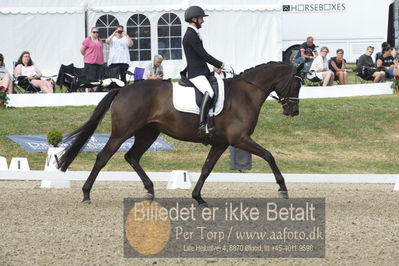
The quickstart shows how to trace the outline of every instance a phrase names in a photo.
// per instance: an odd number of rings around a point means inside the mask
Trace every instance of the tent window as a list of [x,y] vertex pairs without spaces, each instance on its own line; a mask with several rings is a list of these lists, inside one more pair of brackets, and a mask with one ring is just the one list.
[[164,13],[158,21],[158,54],[162,55],[166,59],[182,59],[182,54],[181,39],[182,41],[181,32],[181,21],[177,15],[173,13]]
[[130,37],[134,40],[134,45],[129,48],[130,56],[132,61],[140,61],[151,60],[151,33],[150,22],[148,18],[144,15],[140,14],[134,14],[128,19],[127,24],[127,32]]
[[[96,25],[96,26],[99,30],[99,38],[101,38],[103,42],[116,30],[118,25],[120,25],[118,21],[114,16],[110,15],[103,15],[97,20]],[[109,50],[109,46],[105,44],[106,54],[106,58],[108,58]]]

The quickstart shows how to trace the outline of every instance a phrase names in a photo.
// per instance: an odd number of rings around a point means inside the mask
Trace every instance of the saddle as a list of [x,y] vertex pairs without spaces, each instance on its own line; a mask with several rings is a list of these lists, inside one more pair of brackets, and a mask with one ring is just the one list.
[[[197,107],[198,106],[199,108],[201,104],[203,99],[203,95],[201,91],[187,78],[187,68],[184,69],[184,70],[180,72],[181,79],[178,83],[180,86],[185,87],[193,87],[195,91],[195,95]],[[209,82],[214,93],[214,97],[212,98],[210,110],[213,109],[214,113],[215,111],[215,105],[218,99],[219,93],[218,86],[218,82],[215,76],[208,76],[207,78]]]

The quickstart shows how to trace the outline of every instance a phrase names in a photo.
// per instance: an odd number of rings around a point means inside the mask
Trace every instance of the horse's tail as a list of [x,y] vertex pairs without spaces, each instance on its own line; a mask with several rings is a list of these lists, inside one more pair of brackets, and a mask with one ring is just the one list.
[[59,160],[58,167],[61,171],[65,172],[69,166],[77,156],[81,149],[92,135],[100,122],[109,108],[116,95],[118,94],[120,89],[113,89],[102,99],[93,112],[89,120],[82,126],[70,134],[64,141],[74,138],[71,144],[66,149],[64,153]]

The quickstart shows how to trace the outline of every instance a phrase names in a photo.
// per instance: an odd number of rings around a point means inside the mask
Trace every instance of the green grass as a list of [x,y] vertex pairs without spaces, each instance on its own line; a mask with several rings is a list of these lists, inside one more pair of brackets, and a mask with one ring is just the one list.
[[[263,106],[253,138],[260,144],[274,154],[277,163],[283,173],[374,173],[397,174],[399,170],[398,158],[399,154],[399,97],[395,95],[325,99],[305,99],[300,102],[300,115],[294,118],[282,116],[281,106],[275,101],[267,101]],[[12,157],[27,157],[32,170],[43,170],[46,154],[42,153],[27,153],[18,145],[8,139],[5,135],[18,134],[45,134],[54,127],[64,133],[68,133],[80,126],[89,118],[94,107],[84,107],[22,108],[8,108],[0,111],[0,156],[6,156],[9,163]],[[209,146],[178,141],[162,135],[160,135],[176,147],[176,151],[148,151],[142,159],[143,168],[149,171],[166,171],[181,169],[199,172],[209,150]],[[71,166],[70,170],[90,170],[94,163],[97,152],[81,152]],[[132,168],[123,160],[123,152],[117,152],[107,165],[104,170],[127,171]],[[269,166],[261,158],[253,157],[253,172],[270,172]],[[229,172],[229,153],[225,152],[215,168],[217,172]],[[109,111],[95,132],[100,133],[109,133],[111,124]]]

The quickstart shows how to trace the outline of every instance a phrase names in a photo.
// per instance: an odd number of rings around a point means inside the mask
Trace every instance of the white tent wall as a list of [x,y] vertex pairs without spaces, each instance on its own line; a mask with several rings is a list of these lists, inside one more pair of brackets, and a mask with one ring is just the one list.
[[[208,52],[218,59],[231,65],[238,72],[258,64],[273,60],[281,60],[282,40],[281,30],[282,21],[282,0],[249,0],[244,2],[239,0],[221,0],[216,2],[208,0],[197,1],[179,0],[157,1],[122,0],[118,1],[104,0],[20,0],[1,0],[0,13],[0,24],[2,28],[0,52],[4,55],[8,70],[12,72],[12,62],[17,60],[22,51],[27,50],[31,52],[32,58],[39,69],[46,75],[57,74],[60,65],[72,63],[79,67],[83,67],[83,60],[79,50],[82,42],[90,28],[95,25],[98,18],[105,14],[110,14],[116,17],[121,25],[126,25],[128,18],[134,14],[140,13],[145,15],[149,18],[151,25],[151,55],[158,54],[157,25],[160,15],[170,12],[175,13],[181,19],[183,36],[187,26],[184,20],[184,10],[191,5],[201,5],[210,16],[206,18],[202,33],[204,41],[204,45]],[[185,65],[184,52],[182,60],[164,60],[165,77],[176,78]],[[145,67],[150,61],[139,62],[132,60],[131,67]]]
[[0,10],[0,23],[2,30],[0,37],[1,46],[0,51],[4,55],[7,69],[11,72],[13,68],[12,62],[17,60],[22,51],[29,51],[36,66],[41,70],[44,75],[50,75],[57,74],[59,68],[62,63],[67,64],[72,63],[82,66],[82,57],[79,51],[84,35],[85,22],[84,13],[84,6],[77,1],[75,6],[70,5],[72,1],[14,1],[2,0]]
[[[258,64],[274,60],[275,61],[281,60],[282,42],[281,27],[282,21],[281,0],[258,1],[254,0],[245,2],[241,1],[205,1],[182,1],[176,0],[160,2],[156,4],[134,0],[120,1],[115,5],[113,1],[103,0],[87,1],[88,9],[88,30],[95,25],[98,19],[103,15],[108,14],[117,18],[120,24],[125,26],[129,18],[135,14],[143,14],[149,18],[151,26],[151,56],[158,54],[157,25],[159,18],[165,13],[174,13],[180,18],[182,25],[182,38],[188,25],[184,20],[184,10],[191,5],[200,5],[210,17],[205,17],[205,22],[201,30],[205,49],[216,58],[232,66],[238,72]],[[185,66],[184,52],[182,60],[164,60],[163,64],[166,78],[177,78],[180,72]],[[151,61],[132,61],[131,68],[137,67],[144,67]]]

